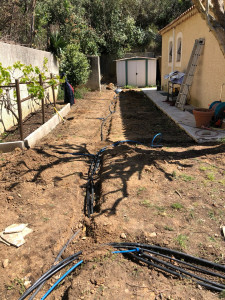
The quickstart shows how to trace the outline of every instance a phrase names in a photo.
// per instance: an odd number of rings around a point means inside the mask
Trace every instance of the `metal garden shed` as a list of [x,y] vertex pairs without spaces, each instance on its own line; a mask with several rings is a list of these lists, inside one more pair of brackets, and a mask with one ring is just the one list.
[[139,87],[149,86],[156,85],[156,76],[157,60],[156,58],[142,57],[133,57],[129,58],[125,58],[117,60],[116,61],[117,83],[117,85],[122,87],[123,86],[129,85]]

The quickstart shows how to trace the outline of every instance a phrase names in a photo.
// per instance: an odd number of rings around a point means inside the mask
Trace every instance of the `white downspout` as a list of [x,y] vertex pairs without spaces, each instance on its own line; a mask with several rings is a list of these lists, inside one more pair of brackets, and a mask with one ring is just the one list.
[[172,68],[171,72],[174,72],[174,63],[175,49],[175,28],[173,28],[173,41],[172,56]]

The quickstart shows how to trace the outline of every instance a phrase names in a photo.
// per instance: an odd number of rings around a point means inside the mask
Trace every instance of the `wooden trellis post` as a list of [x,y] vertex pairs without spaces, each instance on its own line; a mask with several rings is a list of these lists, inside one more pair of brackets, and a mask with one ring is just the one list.
[[[41,100],[42,106],[42,124],[46,123],[45,122],[45,109],[44,96]],[[39,76],[39,81],[41,86],[43,87],[43,82],[41,74]]]
[[20,93],[20,89],[19,80],[17,79],[15,80],[16,90],[17,101],[18,113],[18,118],[19,116],[18,122],[20,134],[20,137],[23,142],[24,138],[23,127],[22,110],[21,101]]
[[[56,101],[55,92],[54,85],[52,85],[52,90],[54,105],[55,108],[56,106]],[[53,74],[51,72],[50,76],[52,80],[53,78]]]

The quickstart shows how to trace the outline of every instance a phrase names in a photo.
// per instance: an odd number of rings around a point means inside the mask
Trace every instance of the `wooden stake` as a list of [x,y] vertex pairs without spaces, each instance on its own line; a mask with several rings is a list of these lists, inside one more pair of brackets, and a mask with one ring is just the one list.
[[[56,106],[56,101],[55,92],[54,85],[52,85],[52,90],[54,105],[55,108]],[[50,77],[51,75],[51,80],[53,78],[53,74],[51,72]]]
[[[46,123],[45,122],[45,109],[44,98],[41,99],[42,107],[42,124]],[[43,86],[43,83],[41,73],[39,76],[39,81],[41,86]]]
[[18,79],[15,80],[16,88],[17,103],[18,111],[18,118],[19,116],[18,122],[20,134],[20,137],[23,142],[24,138],[23,127],[22,110],[20,94],[20,90],[19,81]]

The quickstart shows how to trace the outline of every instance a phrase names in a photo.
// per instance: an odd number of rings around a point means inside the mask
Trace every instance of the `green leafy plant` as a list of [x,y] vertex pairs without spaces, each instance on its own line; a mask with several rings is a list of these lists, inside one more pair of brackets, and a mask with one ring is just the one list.
[[174,231],[174,229],[172,227],[166,226],[163,228],[168,231]]
[[60,35],[58,31],[55,31],[57,32],[51,34],[50,37],[50,42],[49,49],[47,49],[57,57],[60,58],[62,54],[64,48],[66,47],[67,43],[64,38]]
[[183,180],[186,182],[194,180],[194,177],[184,174],[181,174],[180,176],[182,179]]
[[171,209],[172,208],[176,210],[180,210],[184,207],[183,206],[182,204],[177,202],[178,203],[174,203],[171,205]]
[[19,278],[15,278],[10,285],[7,286],[7,290],[12,290],[17,288],[15,287],[19,287],[19,293],[22,294],[25,292],[26,288],[24,284],[24,280]]
[[209,239],[211,242],[216,242],[215,238],[212,236],[210,236]]
[[216,220],[216,217],[214,211],[213,212],[212,210],[208,212],[208,215],[211,220]]
[[219,299],[224,299],[225,297],[225,290],[223,290],[219,295]]
[[195,216],[194,212],[194,209],[190,209],[190,216],[193,220]]
[[182,234],[178,235],[176,239],[175,239],[177,243],[178,243],[181,248],[181,249],[185,249],[186,247],[186,243],[188,239],[189,238],[185,235]]
[[146,199],[142,201],[141,200],[141,205],[145,206],[146,207],[150,207],[148,208],[152,207],[152,204],[148,201],[150,200],[146,200]]
[[174,171],[172,172],[172,176],[175,180],[177,177],[176,171]]
[[[25,65],[18,61],[11,66],[5,67],[4,68],[0,62],[0,86],[9,85],[14,79],[19,79],[20,83],[25,83],[27,87],[28,93],[34,97],[41,99],[44,97],[44,89],[40,81],[39,76],[41,75],[43,83],[47,78],[48,67],[47,69],[48,58],[44,58],[42,69],[42,71],[39,67],[30,65]],[[64,82],[60,79],[58,75],[55,79],[48,79],[48,85],[54,85],[60,82]],[[0,98],[4,98],[6,90],[0,88]],[[14,92],[14,99],[16,95]]]
[[144,191],[147,189],[144,187],[139,187],[137,191],[137,195],[139,195]]
[[75,89],[74,94],[75,99],[83,99],[86,93],[87,94],[89,91],[89,89],[85,87],[79,87]]
[[90,71],[89,69],[90,67],[88,61],[86,57],[83,53],[80,52],[80,47],[74,44],[69,44],[65,49],[62,54],[61,62],[60,67],[61,72],[65,73],[66,76],[71,85],[76,86],[86,83],[88,79]]
[[137,87],[130,85],[126,85],[122,88],[127,89],[136,89]]
[[212,173],[211,173],[207,174],[207,176],[208,180],[213,181],[215,180],[215,175]]

